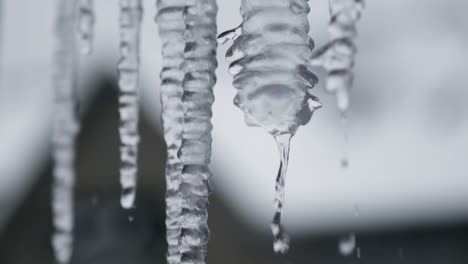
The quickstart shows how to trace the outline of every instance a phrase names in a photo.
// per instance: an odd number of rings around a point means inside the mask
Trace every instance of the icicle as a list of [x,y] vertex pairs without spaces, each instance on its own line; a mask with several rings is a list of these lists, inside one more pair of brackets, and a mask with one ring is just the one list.
[[229,70],[234,77],[233,85],[238,91],[233,103],[243,110],[245,122],[250,126],[261,126],[274,136],[277,142],[281,157],[281,162],[276,185],[275,206],[276,210],[271,228],[274,236],[274,251],[278,253],[286,253],[289,247],[289,239],[281,226],[281,213],[284,202],[284,188],[288,157],[290,139],[296,132],[299,126],[307,124],[315,110],[322,107],[317,98],[310,94],[310,90],[318,82],[318,78],[310,71],[311,66],[312,50],[314,46],[313,40],[308,36],[309,26],[307,16],[310,10],[307,0],[243,0],[241,6],[242,24],[237,28],[223,33],[217,38],[221,44],[233,39],[233,45],[227,52],[226,57],[230,63]]
[[93,48],[94,30],[95,17],[94,12],[94,0],[79,0],[79,10],[78,33],[80,46],[80,50],[82,54],[87,55],[91,53]]
[[328,73],[328,77],[326,83],[326,90],[331,93],[335,94],[338,109],[342,112],[346,112],[349,107],[349,91],[352,85],[354,77],[352,70],[354,63],[354,58],[356,53],[355,40],[357,34],[356,25],[361,16],[362,11],[364,8],[364,0],[329,0],[331,20],[330,19],[329,30],[330,39],[329,43],[317,51],[314,55],[312,61],[314,65],[324,67]]
[[180,192],[182,196],[180,221],[181,229],[181,235],[179,239],[179,247],[181,255],[181,263],[186,264],[192,263],[201,264],[205,263],[209,233],[207,221],[208,217],[208,197],[211,192],[211,186],[209,180],[211,176],[210,161],[211,155],[212,105],[214,100],[213,87],[216,81],[215,70],[217,66],[216,55],[217,44],[216,39],[217,29],[216,24],[217,6],[215,0],[200,0],[196,1],[188,1],[184,11],[185,31],[183,36],[185,44],[184,51],[184,60],[180,68],[184,71],[182,103],[184,111],[182,141],[178,156],[183,166],[181,175]]
[[52,244],[57,262],[62,264],[69,263],[72,253],[73,231],[73,190],[75,178],[74,164],[75,160],[75,138],[79,128],[79,124],[76,115],[76,99],[74,82],[76,65],[75,62],[75,36],[74,32],[75,22],[75,2],[66,0],[58,0],[58,5],[56,25],[56,45],[54,82],[55,96],[54,102],[53,133],[53,157],[54,163],[53,176],[52,199],[53,221],[55,231],[52,237]]
[[179,219],[181,212],[181,207],[182,197],[179,191],[181,180],[182,164],[177,155],[177,153],[181,146],[182,140],[184,110],[182,104],[182,99],[183,89],[182,84],[185,74],[181,67],[184,57],[185,42],[183,38],[186,26],[184,19],[184,14],[186,1],[162,0],[157,1],[158,13],[156,20],[158,24],[160,37],[162,44],[162,54],[163,58],[161,76],[161,91],[162,119],[164,130],[164,135],[167,147],[166,178],[166,235],[168,247],[167,256],[167,264],[179,264],[181,259],[179,247],[179,238],[181,234],[181,228]]
[[138,127],[139,101],[138,97],[139,75],[139,54],[140,30],[142,15],[142,11],[141,0],[120,0],[120,59],[118,63],[119,81],[119,102],[120,124],[119,131],[121,144],[120,151],[121,164],[120,171],[120,180],[122,188],[121,204],[123,208],[128,209],[134,206],[136,192],[137,178],[137,163],[139,138]]

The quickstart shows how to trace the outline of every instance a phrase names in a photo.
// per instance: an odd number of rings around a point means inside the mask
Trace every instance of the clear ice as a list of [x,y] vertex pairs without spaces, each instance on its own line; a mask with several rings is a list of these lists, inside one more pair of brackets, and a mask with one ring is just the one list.
[[181,234],[181,227],[179,219],[181,212],[181,202],[182,197],[179,191],[181,182],[182,164],[177,154],[181,146],[184,117],[184,109],[182,103],[184,72],[181,67],[184,60],[184,54],[185,46],[184,33],[186,28],[185,19],[186,1],[160,0],[157,3],[158,12],[156,19],[162,44],[162,55],[161,88],[160,92],[162,109],[162,119],[164,131],[164,135],[167,147],[166,176],[166,236],[168,247],[166,258],[168,264],[179,264],[181,259],[179,247],[179,238]]
[[356,51],[355,40],[357,36],[356,25],[365,6],[364,0],[329,0],[330,14],[329,32],[330,40],[327,44],[316,51],[312,59],[312,64],[322,67],[326,70],[328,75],[325,86],[327,91],[334,94],[336,98],[336,103],[338,108],[342,113],[346,112],[350,104],[349,91],[352,86],[354,78],[352,70],[354,64]]
[[210,167],[212,135],[211,137],[212,125],[211,121],[212,113],[212,105],[214,100],[213,89],[216,81],[215,70],[217,66],[216,53],[217,44],[216,39],[217,30],[216,19],[218,8],[215,0],[188,0],[184,10],[185,29],[182,37],[185,43],[184,52],[184,59],[180,67],[184,73],[182,84],[183,89],[182,104],[184,113],[183,122],[182,142],[177,154],[182,166],[181,180],[179,188],[181,208],[180,220],[181,232],[179,239],[179,248],[181,256],[181,264],[204,264],[207,252],[207,244],[209,239],[208,218],[208,208],[209,202],[208,198],[211,192],[210,178],[212,174]]
[[311,70],[312,66],[311,61],[314,43],[308,34],[309,29],[308,16],[310,9],[307,0],[242,0],[241,6],[242,24],[237,28],[225,32],[219,35],[218,42],[223,44],[232,39],[233,44],[227,51],[226,58],[230,62],[229,71],[234,76],[233,85],[237,90],[237,94],[234,99],[234,104],[244,112],[244,119],[247,125],[263,127],[274,137],[279,149],[281,161],[275,188],[275,213],[271,227],[274,238],[273,248],[276,253],[287,253],[289,246],[289,238],[282,228],[281,221],[281,214],[284,203],[284,190],[289,151],[290,138],[295,134],[299,126],[307,124],[315,110],[321,107],[319,100],[309,92],[319,80]]
[[87,55],[91,53],[93,48],[94,30],[95,17],[94,12],[94,0],[79,0],[79,5],[78,31],[79,47],[82,54]]
[[120,157],[121,161],[120,174],[120,181],[122,189],[121,200],[121,204],[123,208],[128,209],[134,207],[136,193],[137,179],[137,168],[139,136],[138,130],[139,112],[139,100],[138,96],[139,84],[139,68],[140,60],[139,56],[140,48],[140,31],[142,15],[142,9],[141,0],[120,0],[120,59],[117,66],[119,75],[119,102],[120,124],[119,128],[120,140]]
[[73,191],[75,179],[74,162],[75,164],[75,139],[79,129],[79,124],[76,113],[75,76],[76,71],[75,42],[75,18],[74,14],[75,8],[75,2],[66,0],[58,0],[57,4],[56,32],[56,44],[54,74],[54,103],[52,141],[54,166],[53,171],[52,204],[53,225],[55,230],[52,236],[52,246],[54,250],[56,261],[61,264],[69,263],[72,255],[73,233],[73,225],[74,221],[73,208]]

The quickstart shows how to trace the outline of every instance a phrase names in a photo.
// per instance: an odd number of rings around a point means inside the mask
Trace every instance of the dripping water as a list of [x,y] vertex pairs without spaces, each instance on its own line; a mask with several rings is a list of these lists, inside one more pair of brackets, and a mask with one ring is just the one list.
[[93,47],[94,31],[95,18],[94,9],[94,0],[79,0],[78,30],[78,34],[79,46],[81,53],[85,55],[89,55],[92,51]]
[[121,167],[120,168],[120,181],[122,189],[121,200],[121,204],[123,208],[128,209],[134,207],[135,201],[138,169],[137,165],[138,155],[138,144],[140,139],[138,131],[139,111],[139,100],[138,96],[139,84],[139,68],[140,60],[139,56],[140,46],[140,27],[142,15],[142,11],[141,0],[120,0],[120,59],[117,66],[119,75],[119,107],[120,121],[119,132],[121,145],[120,150]]
[[355,233],[351,233],[341,238],[338,245],[339,251],[343,256],[350,256],[354,251],[356,247],[356,238]]
[[271,226],[272,233],[274,238],[273,247],[275,253],[285,254],[289,249],[290,239],[288,235],[285,231],[281,223],[282,211],[285,200],[285,184],[287,168],[288,167],[289,155],[290,142],[292,135],[290,134],[282,134],[274,136],[280,155],[280,164],[276,180],[275,189],[275,197],[274,201],[275,211],[273,219]]

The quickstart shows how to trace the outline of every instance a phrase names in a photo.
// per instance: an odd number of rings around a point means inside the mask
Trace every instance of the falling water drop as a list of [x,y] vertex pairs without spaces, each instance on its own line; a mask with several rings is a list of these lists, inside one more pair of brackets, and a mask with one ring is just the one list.
[[308,123],[314,111],[321,107],[320,101],[309,92],[319,80],[311,71],[314,43],[308,34],[309,25],[307,16],[310,10],[307,0],[243,0],[241,6],[242,24],[237,28],[224,32],[218,36],[218,43],[224,43],[232,39],[233,44],[226,53],[226,59],[230,62],[229,71],[234,77],[233,86],[238,90],[233,103],[244,112],[245,123],[250,126],[260,126],[266,129],[276,140],[281,156],[281,163],[276,183],[275,208],[275,214],[271,227],[274,238],[274,252],[285,254],[289,247],[289,238],[281,226],[281,214],[284,201],[284,188],[289,149],[289,141],[300,126]]
[[329,73],[326,82],[325,87],[327,91],[334,94],[336,99],[336,105],[340,112],[344,113],[348,110],[350,103],[349,93],[354,81],[354,75],[352,71],[357,50],[355,44],[355,40],[357,36],[356,24],[360,18],[365,5],[363,0],[329,0],[330,14],[329,32],[330,40],[326,45],[316,51],[311,59],[311,64],[315,66],[321,66]]
[[94,12],[94,0],[79,0],[79,8],[78,31],[78,35],[80,50],[82,54],[87,55],[91,53],[93,48],[94,30],[95,17]]
[[339,252],[344,256],[350,256],[354,251],[356,247],[356,238],[354,233],[350,233],[350,234],[344,237],[339,240]]
[[121,167],[120,168],[120,181],[122,189],[121,200],[121,204],[123,208],[128,209],[134,207],[135,201],[138,169],[137,165],[138,155],[138,144],[140,139],[138,131],[139,111],[139,100],[138,96],[139,84],[139,69],[140,59],[139,55],[140,49],[140,30],[142,15],[142,11],[141,0],[120,0],[120,59],[117,66],[119,75],[119,105],[120,123],[119,132],[121,145],[120,150]]
[[73,243],[73,230],[74,226],[73,203],[75,175],[74,167],[75,159],[75,139],[79,129],[79,123],[77,119],[76,111],[77,101],[75,87],[76,62],[75,53],[75,37],[74,33],[75,23],[74,15],[75,5],[74,1],[59,0],[57,3],[57,17],[55,23],[56,44],[54,68],[54,80],[53,78],[55,96],[54,100],[53,123],[52,137],[54,166],[53,171],[52,202],[52,209],[54,232],[52,236],[52,245],[54,252],[56,261],[61,264],[65,264],[69,263],[72,255]]

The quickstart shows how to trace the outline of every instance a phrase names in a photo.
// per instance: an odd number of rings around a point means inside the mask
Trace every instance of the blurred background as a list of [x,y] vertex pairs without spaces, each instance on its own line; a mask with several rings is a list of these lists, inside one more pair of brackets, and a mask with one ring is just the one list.
[[[458,0],[368,0],[359,28],[356,80],[351,94],[352,106],[349,116],[349,145],[345,145],[339,116],[332,96],[323,92],[322,82],[314,90],[325,106],[314,114],[309,125],[300,128],[292,143],[286,190],[284,224],[292,239],[290,252],[282,257],[273,255],[269,226],[273,212],[273,190],[279,159],[273,139],[260,128],[249,128],[244,124],[242,112],[231,104],[235,93],[224,56],[229,45],[218,47],[218,80],[215,90],[213,145],[212,158],[214,193],[211,197],[209,226],[211,230],[208,263],[352,264],[357,263],[468,264],[468,106],[467,71],[468,65],[468,1]],[[116,61],[118,57],[118,0],[96,0],[95,54],[80,61],[79,99],[82,130],[78,137],[76,203],[76,235],[73,264],[165,263],[164,190],[165,145],[161,135],[159,91],[160,44],[154,18],[156,11],[154,0],[144,0],[144,21],[142,35],[141,130],[139,188],[136,210],[124,212],[119,205]],[[54,48],[53,28],[55,0],[3,0],[0,89],[0,264],[52,263],[50,196],[51,170],[52,52]],[[311,35],[319,47],[327,42],[328,0],[311,0]],[[240,24],[239,0],[219,0],[218,28],[220,32]],[[356,249],[345,257],[338,251],[339,239],[356,232]],[[345,148],[349,154],[349,169],[343,170],[339,164]]]

